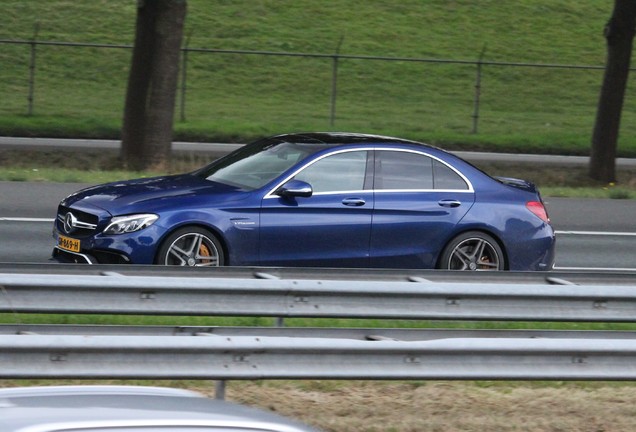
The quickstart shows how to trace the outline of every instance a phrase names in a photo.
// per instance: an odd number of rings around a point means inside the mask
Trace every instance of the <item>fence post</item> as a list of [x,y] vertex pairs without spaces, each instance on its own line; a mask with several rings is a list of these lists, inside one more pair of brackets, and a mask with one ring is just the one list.
[[480,54],[479,59],[477,63],[476,80],[475,87],[475,96],[474,105],[473,120],[472,133],[477,135],[478,129],[478,125],[480,105],[481,85],[482,67],[483,59],[486,49],[486,45],[484,45]]
[[187,71],[188,51],[190,39],[192,32],[191,30],[186,38],[185,46],[182,50],[182,56],[181,79],[181,87],[180,110],[180,121],[183,122],[186,120],[185,113],[186,93],[187,81]]
[[332,84],[331,99],[330,122],[330,127],[334,128],[335,122],[336,109],[337,91],[337,84],[338,66],[340,50],[344,39],[344,35],[341,36],[337,45],[335,53],[333,57],[332,70]]
[[40,22],[36,22],[34,26],[34,32],[33,37],[30,44],[31,47],[30,52],[29,75],[28,94],[28,116],[33,116],[34,94],[35,79],[36,61],[36,53],[37,39],[39,31]]

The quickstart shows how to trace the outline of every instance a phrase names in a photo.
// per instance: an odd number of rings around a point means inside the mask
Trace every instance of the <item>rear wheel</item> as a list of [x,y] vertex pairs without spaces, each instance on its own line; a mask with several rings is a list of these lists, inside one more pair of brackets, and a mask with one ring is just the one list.
[[479,271],[496,271],[505,269],[504,257],[502,249],[494,238],[482,232],[474,231],[472,232],[467,232],[456,237],[448,244],[441,255],[440,264],[440,268],[448,270]]
[[220,243],[216,237],[207,230],[199,227],[185,227],[176,231],[166,238],[159,250],[156,261],[157,264],[166,265],[193,266],[219,266],[224,265],[224,257],[223,250]]

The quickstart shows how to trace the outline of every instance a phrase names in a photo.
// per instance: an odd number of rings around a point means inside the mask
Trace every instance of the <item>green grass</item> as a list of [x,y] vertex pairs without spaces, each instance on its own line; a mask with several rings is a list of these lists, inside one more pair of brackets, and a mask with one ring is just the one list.
[[[287,318],[283,321],[286,327],[350,328],[387,328],[406,329],[410,328],[429,329],[489,329],[512,330],[522,329],[533,330],[611,330],[632,331],[636,330],[636,323],[550,322],[506,322],[490,321],[406,320],[350,319],[325,318],[321,319],[301,318]],[[161,316],[113,315],[71,314],[13,314],[5,313],[0,315],[0,324],[37,324],[60,325],[116,325],[131,326],[135,325],[156,326],[238,326],[271,327],[276,325],[276,318],[268,317]]]
[[589,198],[630,199],[636,199],[636,191],[627,188],[608,186],[604,187],[598,187],[594,188],[588,187],[545,187],[541,188],[542,195],[548,197],[566,197]]
[[[190,52],[188,59],[185,121],[181,121],[178,109],[175,124],[177,140],[235,140],[244,142],[258,136],[301,130],[342,130],[387,134],[427,141],[451,148],[548,153],[587,154],[602,76],[602,71],[518,67],[484,66],[479,134],[471,134],[476,67],[472,65],[374,61],[340,59],[335,125],[330,126],[331,58],[303,58]],[[349,55],[476,60],[485,46],[484,61],[603,66],[606,46],[601,32],[611,12],[612,3],[605,0],[522,0],[511,2],[492,0],[427,0],[313,1],[249,0],[225,1],[189,0],[186,30],[191,48],[333,54],[342,37],[341,53]],[[119,137],[130,54],[130,50],[41,46],[37,50],[37,60],[34,114],[27,117],[29,46],[0,43],[0,135]],[[132,1],[5,0],[0,7],[4,18],[0,39],[31,39],[35,23],[39,23],[38,39],[50,41],[133,44],[136,3]],[[636,101],[630,88],[627,95],[619,146],[620,156],[636,156]]]
[[87,183],[96,184],[127,179],[152,177],[160,173],[142,172],[133,172],[116,170],[112,171],[68,169],[50,168],[40,168],[0,167],[0,181],[16,181],[74,183]]

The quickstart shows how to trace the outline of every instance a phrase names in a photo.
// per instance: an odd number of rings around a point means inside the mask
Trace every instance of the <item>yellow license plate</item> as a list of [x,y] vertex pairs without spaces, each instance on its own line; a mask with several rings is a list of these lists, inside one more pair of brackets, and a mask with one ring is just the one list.
[[73,252],[80,252],[80,241],[76,239],[74,239],[60,235],[58,237],[58,246],[63,249],[66,250]]

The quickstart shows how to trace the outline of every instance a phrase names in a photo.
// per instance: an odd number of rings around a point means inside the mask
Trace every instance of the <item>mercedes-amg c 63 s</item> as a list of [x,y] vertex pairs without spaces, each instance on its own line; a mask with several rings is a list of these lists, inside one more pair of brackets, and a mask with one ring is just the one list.
[[196,171],[184,174],[116,182],[87,188],[65,198],[59,205],[54,230],[54,259],[67,262],[155,264],[190,266],[278,266],[408,268],[466,270],[551,270],[554,259],[555,235],[538,190],[532,183],[517,179],[491,177],[457,156],[432,146],[397,138],[345,133],[303,133],[274,136],[246,145]]

